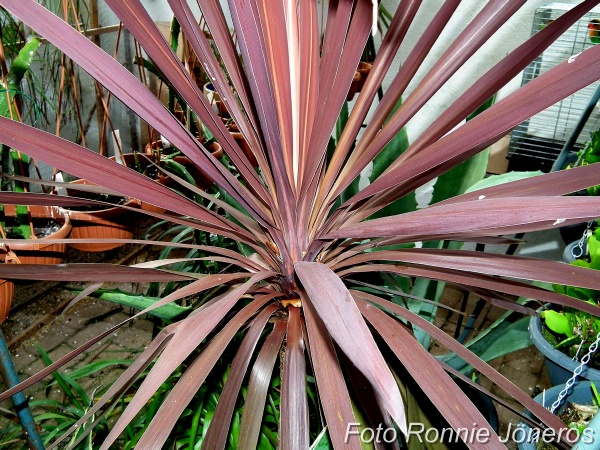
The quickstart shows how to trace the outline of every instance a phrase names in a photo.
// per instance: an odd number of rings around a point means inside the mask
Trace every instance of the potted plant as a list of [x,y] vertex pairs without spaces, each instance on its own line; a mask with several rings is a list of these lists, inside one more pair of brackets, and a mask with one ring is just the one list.
[[[73,207],[65,210],[72,223],[70,237],[74,239],[133,239],[133,232],[132,213],[119,207],[119,203],[128,207],[134,207],[138,204],[136,200],[114,195],[85,192],[77,189],[76,186],[94,184],[85,180],[79,179],[71,182],[72,188],[67,188],[68,194],[75,197],[103,201],[104,205],[96,205]],[[95,243],[76,243],[72,242],[68,244],[78,250],[88,252],[105,252],[125,245],[117,242]],[[117,206],[109,206],[113,203]]]
[[[600,319],[581,310],[575,305],[574,307],[550,308],[542,308],[538,317],[532,317],[530,325],[530,335],[533,343],[546,356],[546,365],[551,383],[555,385],[565,383],[570,377],[574,369],[579,365],[579,361],[595,340],[600,330]],[[571,262],[573,266],[596,270],[600,269],[600,228],[590,233],[586,240],[587,255],[582,251],[581,258]],[[570,296],[588,304],[597,305],[600,291],[573,286],[569,286],[554,284],[554,290],[558,293]],[[596,381],[600,381],[600,371],[597,362],[599,356],[595,355],[581,374],[582,378]]]
[[[584,444],[592,444],[598,437],[598,431],[592,421],[597,412],[600,402],[600,398],[593,381],[581,381],[571,387],[555,412],[568,427],[566,435],[570,443],[574,444],[580,441]],[[521,422],[519,430],[512,430],[513,434],[518,437],[517,441],[519,450],[534,450],[542,448],[546,450],[557,449],[552,443],[556,443],[556,438],[549,433],[544,434],[544,430],[535,430]],[[558,399],[560,394],[566,389],[566,384],[559,384],[539,394],[535,398],[536,402],[547,408],[551,408]]]
[[[547,72],[461,126],[456,127],[597,2],[587,0],[553,22],[501,60],[469,89],[399,156],[386,147],[410,119],[518,8],[520,2],[489,1],[409,96],[404,90],[460,2],[445,1],[370,118],[366,116],[387,70],[421,2],[400,2],[365,84],[335,142],[330,141],[372,25],[373,1],[331,2],[321,46],[317,2],[249,2],[228,2],[243,60],[239,60],[219,2],[199,2],[227,72],[226,76],[186,2],[169,2],[191,46],[211,74],[216,91],[245,137],[260,166],[256,171],[137,0],[111,0],[107,3],[222,147],[235,171],[216,158],[126,69],[34,0],[0,0],[2,5],[56,45],[207,173],[226,195],[214,194],[204,206],[108,159],[30,127],[0,119],[0,140],[81,178],[172,211],[169,220],[208,233],[215,243],[203,247],[231,266],[226,272],[207,275],[159,268],[166,262],[152,261],[140,267],[89,266],[0,267],[0,278],[39,278],[84,281],[191,281],[127,321],[164,304],[220,288],[182,319],[163,328],[136,360],[75,424],[81,441],[91,427],[77,429],[113,404],[154,360],[154,364],[100,448],[109,449],[167,379],[185,363],[190,364],[172,387],[137,444],[140,449],[177,445],[176,426],[180,416],[194,410],[204,383],[217,365],[226,364],[228,374],[211,420],[199,434],[205,447],[224,448],[229,438],[240,448],[255,448],[260,441],[265,409],[277,425],[279,448],[306,449],[317,436],[327,436],[333,448],[361,448],[361,437],[381,426],[398,441],[419,406],[412,395],[420,390],[453,429],[469,429],[489,435],[489,440],[465,443],[474,450],[504,448],[499,438],[441,365],[414,336],[426,332],[498,385],[553,429],[560,430],[564,424],[432,323],[435,313],[414,314],[431,306],[414,287],[417,279],[432,279],[464,286],[487,300],[533,314],[506,295],[525,296],[572,307],[576,299],[530,285],[531,279],[595,289],[600,282],[598,271],[541,260],[451,249],[441,241],[507,242],[503,234],[544,229],[600,216],[600,199],[568,197],[563,195],[600,183],[600,175],[591,167],[581,167],[463,194],[415,211],[412,190],[467,161],[525,119],[600,78],[600,48],[592,48]],[[352,276],[371,272],[397,274],[408,298],[394,302],[356,288]],[[42,378],[83,351],[79,348],[13,389],[0,393],[0,402]],[[376,158],[378,173],[363,190],[352,190],[357,177]],[[238,251],[219,247],[217,235],[237,241]],[[51,199],[22,193],[18,200],[43,202]],[[600,308],[585,303],[580,309],[599,315]],[[277,406],[269,401],[269,392],[281,394]],[[55,442],[69,439],[71,428]],[[399,385],[409,386],[403,398]],[[270,391],[270,380],[281,381]],[[373,217],[388,207],[385,217]],[[243,401],[241,417],[235,406]],[[232,340],[242,331],[241,343]],[[364,120],[369,123],[358,138]]]

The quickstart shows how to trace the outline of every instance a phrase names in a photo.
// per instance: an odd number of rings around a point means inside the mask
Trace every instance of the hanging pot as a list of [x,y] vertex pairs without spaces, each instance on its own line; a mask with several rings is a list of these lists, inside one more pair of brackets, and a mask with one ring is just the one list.
[[[61,224],[60,228],[55,232],[42,238],[36,239],[24,239],[19,242],[11,244],[11,250],[15,252],[19,258],[22,264],[58,264],[62,263],[66,249],[66,244],[50,244],[44,243],[44,239],[66,239],[71,229],[71,222],[69,217],[65,210],[56,207],[46,206],[30,206],[28,207],[32,220],[41,219],[51,219],[55,220]],[[4,205],[4,213],[7,217],[16,216],[16,207],[13,205]]]
[[[530,336],[533,343],[546,358],[546,368],[551,384],[554,386],[565,383],[572,375],[575,368],[579,366],[579,362],[572,359],[558,349],[555,349],[544,337],[542,333],[542,321],[540,317],[532,317],[530,321],[529,330]],[[600,381],[600,371],[589,367],[584,367],[580,377],[587,380]]]
[[[537,450],[539,443],[538,441],[543,441],[544,437],[543,430],[538,437],[534,430],[524,423],[520,423],[516,429],[509,429],[513,441],[516,441],[519,450]],[[557,412],[559,414],[563,411],[568,403],[575,403],[583,405],[593,405],[593,392],[591,388],[591,381],[579,381],[574,386],[569,389],[567,394]],[[534,400],[538,403],[547,408],[551,407],[554,402],[558,399],[559,395],[565,388],[565,384],[561,384],[555,386],[536,396]],[[591,431],[597,434],[597,430],[588,430],[586,434]],[[524,413],[531,417],[533,416],[527,411]],[[569,438],[576,438],[574,433]],[[546,439],[551,438],[548,434]]]
[[[74,239],[129,239],[133,238],[133,226],[130,212],[118,207],[110,207],[96,211],[81,211],[67,210],[73,225],[70,237]],[[69,245],[78,250],[88,252],[101,252],[111,250],[122,246],[125,244],[117,243],[98,243],[94,244],[70,243]],[[135,207],[139,205],[136,200],[130,199],[123,206]],[[70,184],[85,184],[92,185],[93,183],[83,180],[75,180]]]

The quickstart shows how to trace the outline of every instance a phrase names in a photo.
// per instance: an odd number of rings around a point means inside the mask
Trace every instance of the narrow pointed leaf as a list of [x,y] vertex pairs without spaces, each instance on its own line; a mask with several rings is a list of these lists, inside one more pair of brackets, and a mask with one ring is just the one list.
[[[375,219],[332,232],[328,237],[333,238],[355,238],[379,236],[383,237],[421,235],[449,235],[456,232],[465,233],[483,232],[488,235],[510,234],[504,230],[509,227],[515,232],[554,228],[561,226],[568,220],[587,221],[600,217],[600,199],[592,197],[558,197],[536,197],[534,201],[526,197],[512,198],[507,197],[477,200],[463,203],[459,210],[454,204],[434,206],[402,215]],[[465,216],[470,219],[465,222]]]
[[224,449],[228,438],[231,420],[236,402],[239,395],[241,386],[247,371],[247,369],[259,339],[269,319],[278,308],[274,305],[266,308],[256,317],[241,344],[232,363],[229,375],[221,393],[220,397],[209,427],[204,437],[203,445],[203,449],[209,450],[213,449],[215,450]]
[[[229,342],[245,322],[270,300],[270,296],[263,296],[248,305],[236,315],[235,320],[230,321],[218,335],[214,337],[203,351],[187,369],[171,391],[152,420],[153,424],[160,424],[160,426],[151,426],[137,444],[142,448],[162,448],[165,442],[180,416],[211,371]],[[261,317],[265,315],[269,316],[273,311],[275,307],[268,307],[261,313]],[[227,422],[225,434],[229,429],[229,422]]]
[[446,373],[432,355],[427,352],[406,329],[396,321],[374,306],[360,301],[357,304],[361,312],[373,326],[390,347],[427,396],[454,429],[469,429],[481,436],[481,430],[487,430],[486,434],[489,438],[489,442],[468,441],[467,436],[461,433],[461,437],[473,450],[502,449],[506,448],[475,406]]
[[375,388],[389,413],[403,432],[407,431],[402,399],[394,379],[355,303],[340,278],[326,266],[320,263],[300,262],[295,265],[296,272],[306,291],[308,298],[333,338],[351,361],[364,375]]
[[285,358],[282,377],[281,398],[281,413],[279,433],[279,442],[281,450],[290,450],[305,449],[309,447],[309,435],[308,408],[306,386],[306,370],[304,350],[304,344],[301,321],[300,310],[295,307],[288,307],[288,322],[285,352]]
[[240,431],[238,443],[238,448],[256,448],[258,441],[264,413],[266,399],[274,366],[281,349],[287,326],[287,322],[278,318],[275,322],[274,329],[266,340],[258,355],[251,371],[249,383],[240,426]]
[[361,446],[358,437],[346,439],[346,434],[349,424],[356,422],[345,379],[330,336],[325,326],[309,301],[305,301],[303,309],[307,328],[309,344],[311,351],[312,366],[316,376],[319,396],[326,420],[330,438],[335,448],[342,448],[359,450]]

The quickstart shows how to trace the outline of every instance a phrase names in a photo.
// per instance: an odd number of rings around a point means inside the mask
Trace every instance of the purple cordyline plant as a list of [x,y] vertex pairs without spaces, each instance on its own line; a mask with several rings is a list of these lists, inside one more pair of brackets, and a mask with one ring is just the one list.
[[[377,218],[373,215],[488,147],[521,122],[600,78],[600,46],[593,47],[555,67],[466,123],[458,125],[518,73],[579,18],[600,1],[585,0],[509,54],[479,79],[367,187],[338,201],[355,179],[460,67],[526,2],[522,0],[489,0],[399,107],[399,100],[461,0],[446,0],[400,67],[358,141],[357,136],[385,76],[423,1],[402,0],[384,37],[370,73],[331,155],[327,147],[373,24],[372,0],[329,0],[324,29],[320,29],[316,0],[197,0],[219,54],[219,62],[186,1],[167,0],[186,37],[258,162],[256,171],[152,21],[139,0],[105,0],[167,80],[221,144],[235,171],[215,159],[145,86],[115,60],[34,0],[0,0],[1,5],[53,44],[200,167],[233,199],[238,209],[204,192],[219,208],[216,212],[83,147],[19,123],[0,118],[0,142],[105,188],[169,210],[150,215],[238,241],[255,252],[249,256],[219,247],[202,247],[240,270],[192,278],[191,274],[160,270],[159,264],[136,267],[67,264],[59,266],[1,265],[0,278],[87,281],[192,281],[126,322],[164,304],[222,285],[230,287],[185,318],[167,326],[77,424],[81,425],[110,406],[154,360],[153,366],[101,447],[107,450],[162,384],[191,354],[197,354],[157,412],[137,448],[161,449],[180,416],[239,330],[247,330],[201,448],[225,448],[233,411],[246,373],[251,381],[245,399],[238,448],[256,448],[270,377],[281,353],[280,448],[296,450],[310,447],[306,375],[314,374],[321,412],[334,448],[361,449],[357,435],[347,436],[348,424],[396,426],[406,433],[407,419],[397,373],[411,377],[453,428],[488,430],[490,442],[466,442],[471,449],[505,448],[489,425],[448,374],[449,370],[418,343],[406,322],[428,333],[534,413],[536,425],[558,429],[565,425],[487,364],[429,322],[401,305],[354,288],[348,278],[353,274],[380,272],[410,279],[423,278],[454,284],[511,308],[523,311],[507,294],[575,307],[598,316],[600,308],[528,284],[532,280],[600,289],[599,272],[549,261],[443,248],[400,248],[399,244],[441,241],[507,243],[503,235],[546,229],[600,217],[600,198],[564,196],[600,183],[600,174],[593,165],[549,174],[450,198],[423,209]],[[28,193],[1,193],[0,202],[67,206],[88,201]],[[0,401],[35,383],[114,330],[109,330],[1,396]],[[225,15],[231,16],[239,44],[234,44]]]

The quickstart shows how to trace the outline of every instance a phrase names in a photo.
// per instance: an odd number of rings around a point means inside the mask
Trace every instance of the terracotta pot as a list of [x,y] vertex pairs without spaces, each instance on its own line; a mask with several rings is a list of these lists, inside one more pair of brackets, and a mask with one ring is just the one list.
[[216,159],[220,159],[223,155],[223,150],[221,145],[216,142],[213,142],[205,146],[205,147]]
[[[59,221],[62,225],[60,229],[54,233],[44,238],[36,239],[28,239],[17,243],[11,244],[11,250],[15,252],[20,260],[22,264],[58,264],[62,263],[67,244],[45,244],[43,239],[66,239],[71,229],[71,222],[69,217],[65,210],[49,206],[29,206],[30,214],[32,218],[51,218]],[[14,216],[17,208],[13,205],[4,205],[4,211],[6,216]]]
[[360,84],[362,76],[360,72],[356,71],[353,78],[349,91],[347,95],[347,101],[351,101],[356,93]]
[[[158,148],[162,148],[162,141],[156,141],[146,145],[146,153],[138,153],[137,164],[139,164],[139,168],[143,171],[152,163],[156,162],[157,157],[153,150]],[[138,204],[143,210],[155,212],[162,214],[167,210],[164,209],[151,204],[137,200]],[[135,170],[136,170],[135,154],[131,153],[123,154],[122,157],[126,166]],[[156,179],[159,183],[164,184],[162,181],[163,177],[159,169],[156,169],[157,171]],[[108,158],[114,161],[116,157],[112,156]]]
[[361,78],[357,88],[357,92],[361,92],[362,89],[370,72],[372,68],[372,64],[370,63],[365,62],[361,61],[358,66],[357,71],[361,74]]
[[[184,166],[195,181],[196,187],[203,190],[207,190],[214,184],[214,180],[187,157],[185,156],[177,156],[173,158],[173,160]],[[222,148],[219,143],[212,143],[207,148],[216,158],[220,158],[219,153],[220,152],[221,157],[223,153]],[[177,188],[181,187],[180,185],[169,177],[164,177],[159,181],[169,187]]]
[[[10,281],[6,280],[0,280],[0,324],[4,322],[8,316],[12,303],[14,292],[14,283]],[[20,263],[19,258],[11,251],[9,251],[3,256],[5,265],[6,264],[14,263],[12,264]]]
[[243,134],[239,130],[238,126],[233,123],[227,127],[230,133],[234,139],[240,147],[250,162],[253,167],[258,167],[258,162],[255,156],[251,150]]
[[[95,211],[79,211],[67,210],[73,225],[70,237],[74,239],[129,239],[133,238],[133,230],[131,218],[131,213],[120,208],[116,207]],[[79,250],[87,252],[101,252],[111,250],[122,246],[125,244],[115,243],[102,243],[92,244],[70,243],[70,246]],[[140,204],[135,200],[131,199],[125,203],[125,206],[135,207]],[[71,184],[93,184],[85,180],[75,180]]]
[[4,322],[7,319],[10,308],[12,304],[12,300],[14,293],[14,283],[6,280],[0,280],[0,324]]

